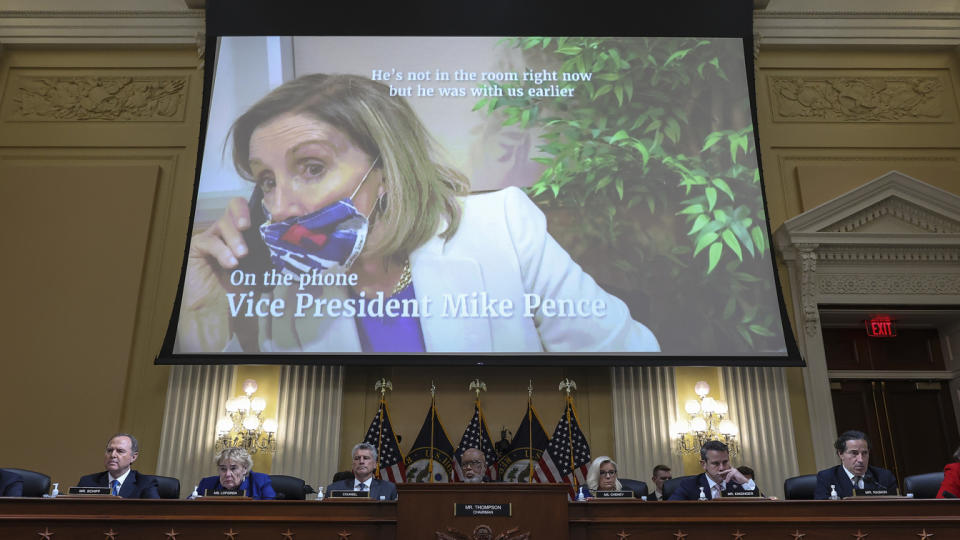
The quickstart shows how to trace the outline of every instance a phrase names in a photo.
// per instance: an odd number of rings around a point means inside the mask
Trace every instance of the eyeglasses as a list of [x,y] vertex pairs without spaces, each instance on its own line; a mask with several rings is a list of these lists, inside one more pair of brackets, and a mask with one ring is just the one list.
[[599,471],[599,475],[602,476],[616,476],[617,472],[616,470],[611,470],[613,471]]
[[474,461],[470,461],[462,462],[462,467],[465,468],[481,468],[484,466],[484,462],[479,460],[472,460]]

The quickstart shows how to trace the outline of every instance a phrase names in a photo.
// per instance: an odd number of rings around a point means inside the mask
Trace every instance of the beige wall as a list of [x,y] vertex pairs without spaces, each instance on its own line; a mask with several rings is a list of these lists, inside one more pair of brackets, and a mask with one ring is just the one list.
[[[776,230],[786,220],[830,200],[894,169],[953,193],[960,194],[960,121],[958,117],[958,55],[955,48],[902,48],[898,50],[876,47],[771,47],[761,48],[757,65],[757,102],[763,171],[771,230]],[[800,473],[816,472],[803,377],[800,368],[790,368],[788,378]],[[780,260],[777,269],[792,318],[791,295],[785,266]]]
[[112,432],[129,431],[141,439],[140,469],[149,472],[155,468],[168,370],[154,365],[176,292],[191,199],[202,82],[195,47],[129,49],[4,47],[0,59],[0,195],[6,204],[8,224],[0,239],[5,256],[0,275],[7,291],[1,320],[4,390],[0,395],[9,440],[0,447],[0,464],[42,471],[71,486],[81,474],[102,470],[102,448]]

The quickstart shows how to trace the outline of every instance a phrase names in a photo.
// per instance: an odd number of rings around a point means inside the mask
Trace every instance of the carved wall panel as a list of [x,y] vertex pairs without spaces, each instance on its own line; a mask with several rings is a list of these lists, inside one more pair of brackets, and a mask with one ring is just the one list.
[[940,73],[933,76],[925,75],[908,76],[892,75],[851,77],[841,76],[800,75],[794,76],[770,75],[767,82],[775,122],[946,122],[951,120],[945,116],[952,89],[946,73]]
[[183,121],[188,77],[161,75],[145,75],[132,72],[120,75],[85,74],[63,75],[28,75],[12,71],[6,94],[10,105],[3,110],[3,121],[109,121],[132,122]]

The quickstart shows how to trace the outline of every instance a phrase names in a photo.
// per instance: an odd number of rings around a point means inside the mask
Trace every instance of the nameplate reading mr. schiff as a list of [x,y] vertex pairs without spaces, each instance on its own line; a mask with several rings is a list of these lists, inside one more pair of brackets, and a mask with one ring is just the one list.
[[455,503],[454,517],[475,516],[491,516],[512,517],[512,507],[511,503]]
[[370,499],[370,491],[341,490],[330,490],[327,497],[334,498],[345,498],[366,499]]
[[111,495],[111,488],[106,486],[102,487],[70,487],[67,494],[74,495]]

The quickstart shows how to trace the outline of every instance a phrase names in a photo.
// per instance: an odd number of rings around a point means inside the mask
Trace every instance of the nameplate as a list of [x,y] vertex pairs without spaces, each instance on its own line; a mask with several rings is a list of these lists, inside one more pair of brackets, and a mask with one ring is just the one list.
[[71,495],[112,495],[110,487],[69,487],[68,492]]
[[340,490],[330,490],[327,497],[332,498],[343,498],[366,499],[370,499],[370,491]]
[[634,492],[629,490],[623,490],[621,491],[597,491],[592,494],[597,499],[634,499]]
[[209,489],[205,491],[205,496],[210,497],[240,497],[245,496],[243,492],[236,490],[211,490]]
[[888,489],[881,487],[872,487],[868,489],[853,489],[854,496],[887,496],[892,495]]
[[512,503],[455,503],[454,516],[457,517],[482,516],[489,516],[512,517]]
[[760,497],[759,489],[755,489],[753,490],[745,490],[741,491],[725,492],[722,497],[732,498],[745,497]]

